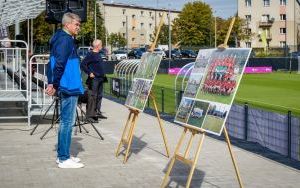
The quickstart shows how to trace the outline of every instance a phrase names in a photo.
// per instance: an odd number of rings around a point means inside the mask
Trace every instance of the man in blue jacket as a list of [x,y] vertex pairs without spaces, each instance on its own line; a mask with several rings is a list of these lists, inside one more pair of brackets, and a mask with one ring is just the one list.
[[75,123],[76,110],[78,98],[78,96],[84,92],[80,73],[80,60],[76,51],[76,46],[74,42],[74,38],[78,33],[80,29],[80,19],[78,15],[71,13],[64,13],[62,20],[63,29],[58,30],[52,37],[50,41],[50,61],[48,65],[48,71],[47,75],[48,79],[48,84],[46,89],[46,93],[51,96],[56,95],[56,93],[60,100],[60,124],[58,134],[57,157],[58,168],[80,168],[84,167],[79,158],[70,156],[70,146],[71,142],[72,128]]

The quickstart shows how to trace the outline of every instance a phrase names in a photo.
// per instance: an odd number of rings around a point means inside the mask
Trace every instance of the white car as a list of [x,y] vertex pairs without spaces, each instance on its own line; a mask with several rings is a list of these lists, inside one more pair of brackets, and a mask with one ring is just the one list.
[[167,58],[166,57],[166,53],[162,50],[158,48],[157,48],[152,51],[155,53],[162,54],[163,59]]
[[115,60],[120,61],[124,59],[127,59],[127,52],[123,50],[115,50],[117,51],[113,51],[111,57],[112,60]]

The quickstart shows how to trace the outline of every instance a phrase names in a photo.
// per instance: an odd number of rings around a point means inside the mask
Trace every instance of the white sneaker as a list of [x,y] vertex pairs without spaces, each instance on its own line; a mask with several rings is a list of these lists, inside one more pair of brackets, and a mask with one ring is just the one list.
[[84,167],[84,164],[80,163],[77,163],[70,159],[66,160],[62,162],[61,161],[58,165],[59,168],[80,168]]
[[[78,163],[82,160],[80,158],[71,156],[70,159],[77,163]],[[57,157],[56,162],[58,165],[60,161],[59,162],[59,158],[58,159]]]

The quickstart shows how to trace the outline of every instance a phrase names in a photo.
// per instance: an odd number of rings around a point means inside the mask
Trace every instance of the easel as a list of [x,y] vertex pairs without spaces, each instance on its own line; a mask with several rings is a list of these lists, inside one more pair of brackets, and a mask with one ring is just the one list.
[[[187,181],[186,186],[187,188],[190,187],[192,177],[197,163],[202,146],[206,133],[204,130],[197,130],[194,128],[187,126],[186,125],[183,132],[175,149],[174,154],[172,158],[166,173],[163,181],[161,185],[161,188],[165,187],[169,176],[172,169],[176,160],[180,161],[185,164],[191,167]],[[226,127],[225,125],[223,129],[223,130],[225,138],[231,158],[235,171],[238,181],[240,187],[242,188],[243,186],[238,167],[232,151],[231,143],[229,137]],[[202,134],[202,136],[198,143],[196,151],[193,159],[189,159],[189,154],[194,138],[196,134]],[[189,140],[188,141],[187,146],[185,150],[184,155],[181,155],[179,152],[183,141],[188,131],[191,132],[191,136]],[[233,17],[228,31],[225,40],[224,44],[219,46],[221,48],[226,48],[230,33],[231,33],[232,28],[235,21],[235,17]]]
[[[116,154],[116,158],[119,155],[122,144],[125,148],[127,146],[124,158],[123,163],[127,163],[128,156],[132,142],[133,135],[136,124],[136,121],[140,112],[141,111],[139,111],[135,109],[129,108],[129,113],[128,118],[123,131],[122,136],[117,149]],[[158,110],[154,94],[150,91],[150,95],[149,96],[153,101],[154,106],[161,132],[163,137],[164,143],[166,149],[167,157],[169,157],[169,149],[168,147],[164,129],[162,123]],[[157,34],[155,40],[152,45],[149,51],[153,51],[155,47],[155,45],[158,39],[159,33],[163,23],[163,19],[165,14],[164,12],[161,18]]]
[[[121,146],[127,146],[124,158],[123,163],[126,163],[127,161],[129,152],[132,142],[133,135],[136,124],[136,121],[140,112],[140,111],[130,108],[129,107],[130,114],[129,112],[128,118],[123,131],[122,136],[117,149],[116,153],[116,157],[118,157],[120,150]],[[154,106],[160,128],[164,142],[165,147],[167,155],[168,158],[169,156],[169,150],[166,138],[164,129],[157,107],[156,103],[155,98],[151,92],[150,95],[150,96],[153,101]],[[129,126],[130,124],[130,128]]]

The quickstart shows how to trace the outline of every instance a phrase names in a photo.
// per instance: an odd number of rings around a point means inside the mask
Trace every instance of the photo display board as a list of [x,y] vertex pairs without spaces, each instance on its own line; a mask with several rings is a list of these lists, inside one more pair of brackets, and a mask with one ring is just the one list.
[[135,74],[131,88],[128,93],[125,104],[128,107],[141,111],[143,111],[149,95],[160,63],[162,58],[161,54],[147,52],[142,55],[140,64]]
[[215,49],[200,50],[197,57],[194,67],[192,71],[175,117],[175,122],[195,129],[203,130],[216,135],[220,135],[223,129],[241,79],[248,59],[251,52],[251,48],[229,48],[224,50]]

